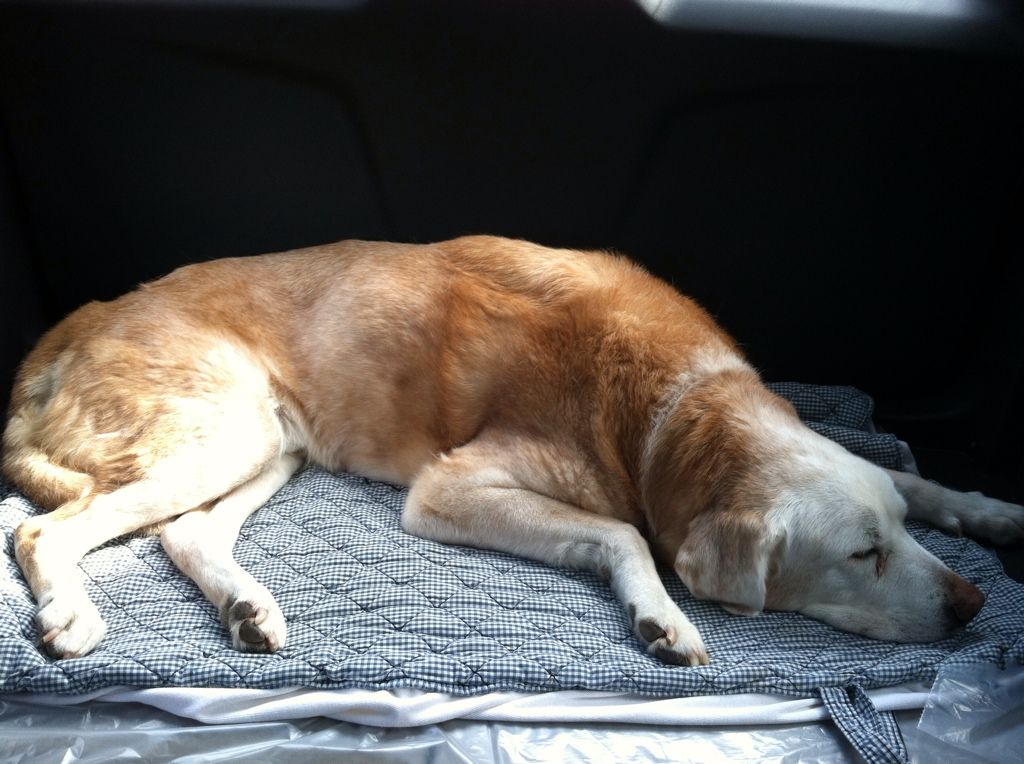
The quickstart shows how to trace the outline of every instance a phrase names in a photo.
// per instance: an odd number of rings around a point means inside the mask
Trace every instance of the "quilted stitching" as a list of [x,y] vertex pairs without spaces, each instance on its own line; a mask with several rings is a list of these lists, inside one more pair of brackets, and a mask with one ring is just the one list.
[[883,467],[900,470],[904,468],[901,450],[895,435],[874,433],[871,419],[875,403],[871,398],[856,388],[847,386],[821,386],[797,383],[769,383],[767,387],[793,404],[801,418],[816,432],[840,443],[850,451]]
[[788,382],[782,383],[770,383],[766,386],[777,394],[789,400],[794,405],[803,421],[829,425],[833,425],[862,430],[869,430],[874,406],[871,398],[856,388],[848,386],[822,386]]
[[[1005,576],[995,556],[972,542],[912,523],[911,534],[988,595],[985,607],[968,629],[944,641],[926,645],[901,645],[850,635],[793,613],[770,613],[751,619],[729,615],[716,605],[694,600],[668,570],[663,577],[669,592],[702,632],[713,659],[710,667],[670,667],[647,655],[630,630],[622,607],[601,579],[490,551],[436,544],[404,534],[399,522],[405,489],[349,475],[332,475],[314,467],[302,471],[245,524],[235,550],[237,560],[274,593],[289,624],[288,644],[275,655],[251,655],[234,651],[212,605],[172,565],[154,538],[134,538],[111,543],[87,555],[81,564],[89,592],[108,621],[108,636],[94,653],[81,658],[51,662],[35,648],[34,603],[13,558],[13,528],[36,509],[16,493],[5,489],[0,514],[4,543],[0,575],[0,690],[75,694],[111,686],[314,687],[418,688],[464,695],[497,690],[542,691],[586,688],[657,696],[762,691],[806,695],[818,688],[857,685],[868,688],[933,678],[938,666],[947,663],[1024,661],[1024,587]],[[834,407],[823,424],[837,437],[869,438],[886,459],[899,459],[894,439],[844,429],[843,421],[862,426],[865,402]],[[829,390],[816,389],[815,399],[829,396]]]

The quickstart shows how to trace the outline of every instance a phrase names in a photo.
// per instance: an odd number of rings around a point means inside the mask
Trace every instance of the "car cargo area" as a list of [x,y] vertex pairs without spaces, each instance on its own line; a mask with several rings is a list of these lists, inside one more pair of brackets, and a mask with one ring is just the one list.
[[[86,301],[108,300],[187,263],[286,250],[351,238],[426,243],[468,234],[495,234],[559,247],[621,251],[701,303],[737,341],[766,382],[856,387],[874,399],[874,427],[908,444],[921,476],[950,487],[1024,504],[1024,19],[1010,2],[901,3],[636,0],[573,2],[419,2],[415,0],[193,0],[178,2],[0,3],[0,408],[5,410],[17,365],[46,329]],[[314,747],[413,760],[433,749],[439,760],[515,760],[516,740],[538,755],[575,761],[618,745],[650,760],[694,750],[693,728],[638,728],[617,742],[592,723],[578,749],[565,742],[578,733],[571,722],[549,728],[481,719],[387,734],[314,716],[287,729],[253,726],[253,741],[307,740]],[[117,707],[104,703],[87,748],[97,759],[126,744],[145,757],[203,751],[202,726],[169,700],[154,726],[168,747],[157,750],[116,737]],[[724,758],[798,751],[828,760],[855,755],[844,738],[803,720],[786,739],[761,729],[745,751],[719,727],[704,742]],[[73,707],[44,711],[5,695],[9,726],[89,727]],[[223,760],[248,756],[238,727],[211,725]],[[1012,580],[1024,582],[1024,552],[1018,547],[995,550]],[[144,729],[149,707],[130,703],[123,722]],[[918,725],[921,703],[898,718],[905,732]]]

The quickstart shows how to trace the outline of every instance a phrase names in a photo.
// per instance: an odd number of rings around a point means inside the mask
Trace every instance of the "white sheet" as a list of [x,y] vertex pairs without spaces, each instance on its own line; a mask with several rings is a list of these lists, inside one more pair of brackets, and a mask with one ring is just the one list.
[[[81,696],[28,694],[0,695],[0,699],[60,706],[90,701],[144,703],[183,717],[209,723],[243,723],[279,721],[320,716],[354,723],[385,727],[407,727],[441,723],[455,719],[510,722],[539,722],[620,723],[695,726],[792,724],[823,720],[829,717],[819,699],[755,693],[674,698],[653,698],[623,694],[587,691],[569,691],[533,694],[503,692],[465,697],[415,690],[375,691],[354,689],[321,691],[304,689],[254,690],[210,688],[112,688]],[[880,711],[923,709],[930,687],[922,682],[867,692]]]

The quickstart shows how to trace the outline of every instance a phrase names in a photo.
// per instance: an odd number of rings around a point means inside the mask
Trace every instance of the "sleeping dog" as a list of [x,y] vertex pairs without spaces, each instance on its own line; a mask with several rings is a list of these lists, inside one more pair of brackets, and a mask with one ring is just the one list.
[[656,571],[655,558],[670,566],[693,594],[748,616],[767,608],[803,613],[849,631],[891,641],[938,640],[980,612],[984,596],[910,538],[904,519],[924,519],[945,530],[1003,542],[1024,537],[1024,508],[878,468],[806,428],[788,403],[768,391],[729,337],[692,301],[621,256],[561,250],[501,238],[469,237],[432,245],[405,245],[352,241],[298,251],[190,265],[112,302],[87,304],[48,332],[19,369],[4,437],[4,474],[32,500],[51,512],[26,519],[15,532],[16,557],[38,603],[37,622],[46,651],[57,658],[85,655],[101,642],[106,628],[75,567],[85,553],[112,538],[141,529],[159,533],[164,550],[218,608],[237,650],[276,651],[286,643],[286,623],[271,593],[233,560],[232,549],[242,523],[306,461],[410,486],[401,522],[408,532],[434,540],[484,547],[599,573],[609,581],[646,649],[666,662],[695,665],[709,662],[701,636],[667,593]]

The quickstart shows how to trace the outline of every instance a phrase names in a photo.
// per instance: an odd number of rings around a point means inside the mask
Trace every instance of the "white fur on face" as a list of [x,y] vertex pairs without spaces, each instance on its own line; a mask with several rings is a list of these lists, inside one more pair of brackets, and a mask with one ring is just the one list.
[[[931,641],[944,637],[957,623],[950,615],[948,588],[953,574],[939,560],[913,540],[903,525],[908,506],[884,471],[838,448],[823,446],[804,465],[795,487],[768,514],[768,524],[783,536],[769,581],[766,602],[768,608],[797,611],[848,631],[876,638],[905,642]],[[823,462],[808,470],[818,458]]]
[[[731,612],[753,616],[763,608],[800,612],[841,629],[880,639],[908,642],[937,640],[978,612],[985,597],[912,539],[905,527],[909,499],[912,517],[925,517],[924,503],[912,492],[932,494],[931,485],[917,478],[891,475],[791,419],[771,416],[750,421],[750,435],[758,440],[762,452],[774,455],[755,474],[767,512],[751,506],[708,511],[694,519],[674,561],[677,574],[696,597],[718,601]],[[965,495],[938,489],[952,497],[940,501],[931,512],[948,510],[963,519],[971,516],[960,509]]]

